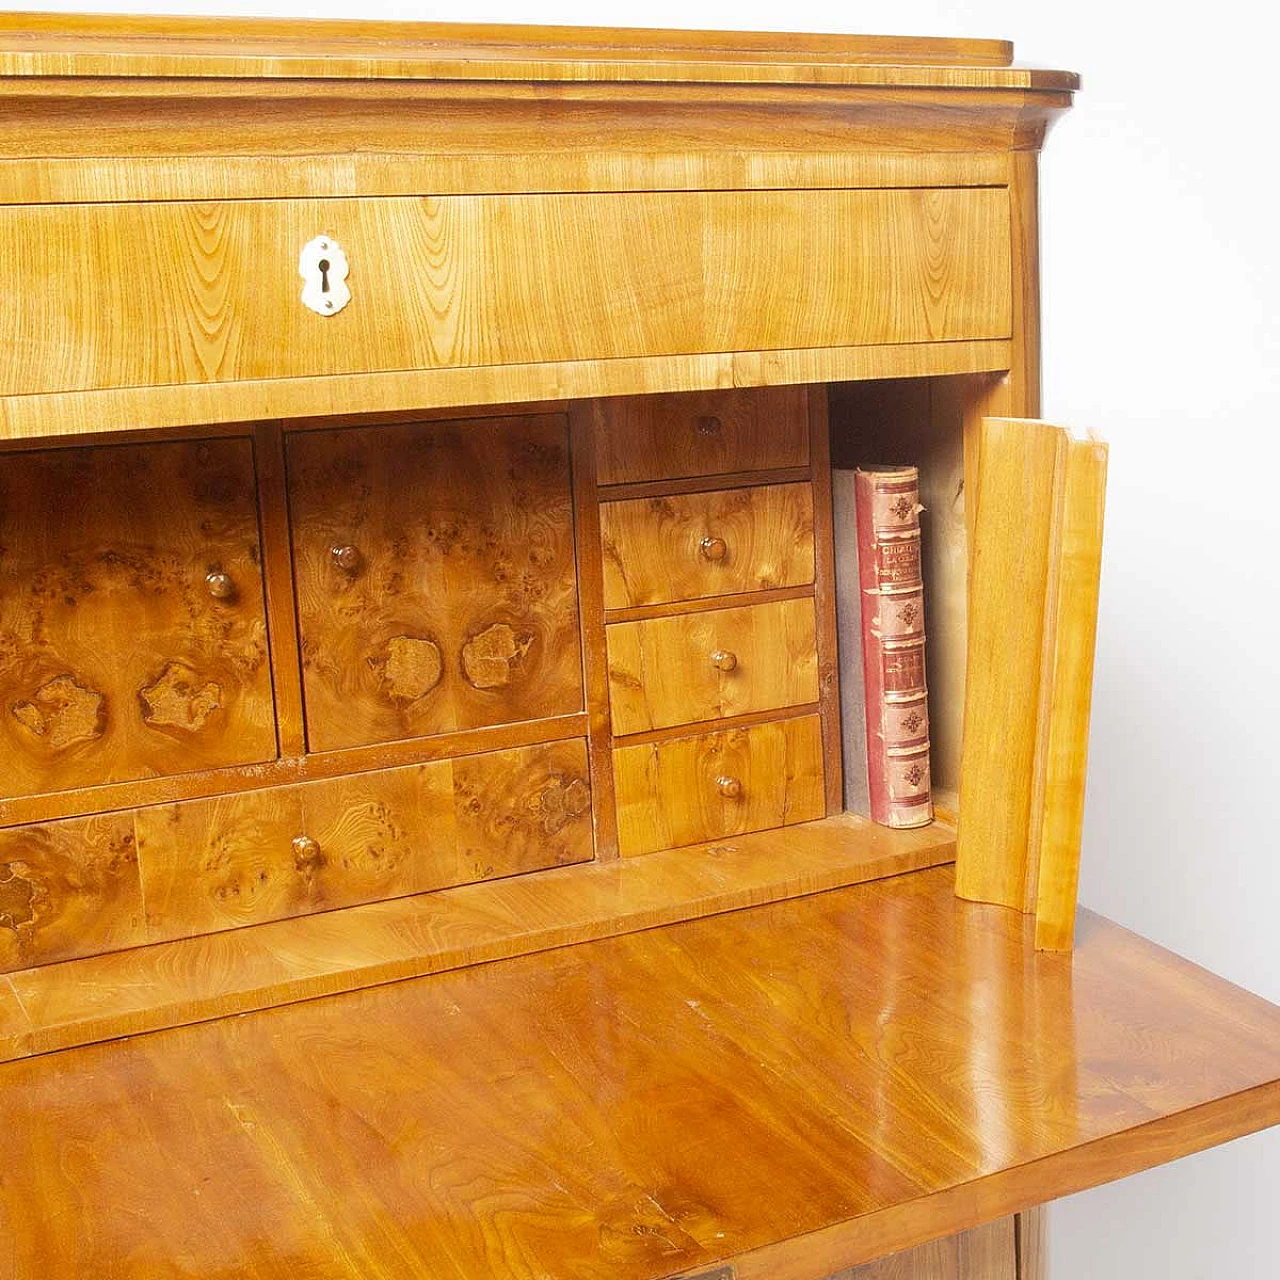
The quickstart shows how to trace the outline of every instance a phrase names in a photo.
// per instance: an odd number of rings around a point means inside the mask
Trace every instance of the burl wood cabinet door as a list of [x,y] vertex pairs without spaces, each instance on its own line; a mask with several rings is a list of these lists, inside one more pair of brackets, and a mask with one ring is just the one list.
[[561,415],[309,431],[290,437],[287,455],[309,747],[329,750],[572,713],[583,709],[566,419]]
[[23,795],[266,760],[276,753],[251,441],[230,439],[13,453],[0,457],[0,794]]

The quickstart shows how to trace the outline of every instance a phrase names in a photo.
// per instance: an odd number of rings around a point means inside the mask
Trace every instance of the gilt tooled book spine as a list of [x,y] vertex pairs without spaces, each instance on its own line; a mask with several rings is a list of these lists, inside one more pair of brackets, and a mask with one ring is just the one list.
[[917,471],[915,467],[860,470],[855,473],[855,498],[862,628],[868,786],[870,815],[875,822],[898,828],[922,826],[932,821],[929,729],[925,667],[925,631]]

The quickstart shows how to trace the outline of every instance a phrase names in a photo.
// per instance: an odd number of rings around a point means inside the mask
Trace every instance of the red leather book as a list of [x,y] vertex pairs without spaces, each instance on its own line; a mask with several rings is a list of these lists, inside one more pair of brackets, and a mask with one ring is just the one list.
[[929,730],[925,668],[925,632],[917,472],[915,467],[860,469],[854,474],[865,693],[867,769],[870,815],[874,821],[897,828],[922,826],[933,819],[929,759]]

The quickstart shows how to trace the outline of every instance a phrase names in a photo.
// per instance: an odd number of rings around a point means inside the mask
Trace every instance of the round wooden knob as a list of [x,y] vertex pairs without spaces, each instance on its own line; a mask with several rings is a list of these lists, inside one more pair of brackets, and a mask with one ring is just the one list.
[[224,601],[232,599],[236,594],[236,589],[234,581],[229,574],[219,571],[212,571],[207,574],[205,579],[208,592],[213,598]]
[[738,799],[742,793],[742,785],[739,779],[729,776],[722,776],[717,779],[717,787],[721,796],[727,799]]
[[293,838],[291,843],[295,858],[296,866],[301,869],[309,865],[314,865],[320,860],[321,852],[319,842],[306,835],[300,835]]
[[724,650],[717,650],[711,654],[712,665],[721,672],[730,672],[736,669],[738,662],[736,655],[732,651]]
[[699,545],[700,552],[705,559],[712,562],[719,562],[724,560],[728,550],[727,543],[721,538],[710,536],[704,536]]
[[721,432],[722,426],[721,420],[715,416],[703,416],[698,419],[697,426],[698,434],[702,436],[717,436]]
[[359,549],[351,545],[336,545],[331,550],[331,558],[334,565],[340,570],[347,573],[354,573],[361,567],[362,557]]

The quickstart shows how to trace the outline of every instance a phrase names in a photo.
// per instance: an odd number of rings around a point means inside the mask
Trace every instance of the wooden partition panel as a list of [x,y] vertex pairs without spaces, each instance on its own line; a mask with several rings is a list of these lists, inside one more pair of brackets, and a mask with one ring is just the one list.
[[960,795],[956,891],[961,897],[997,903],[1038,914],[1038,946],[1070,950],[1080,849],[1089,710],[1098,596],[1107,449],[1097,441],[1072,439],[1065,430],[1037,421],[989,418],[981,423],[977,469],[977,506],[970,549],[969,640]]

